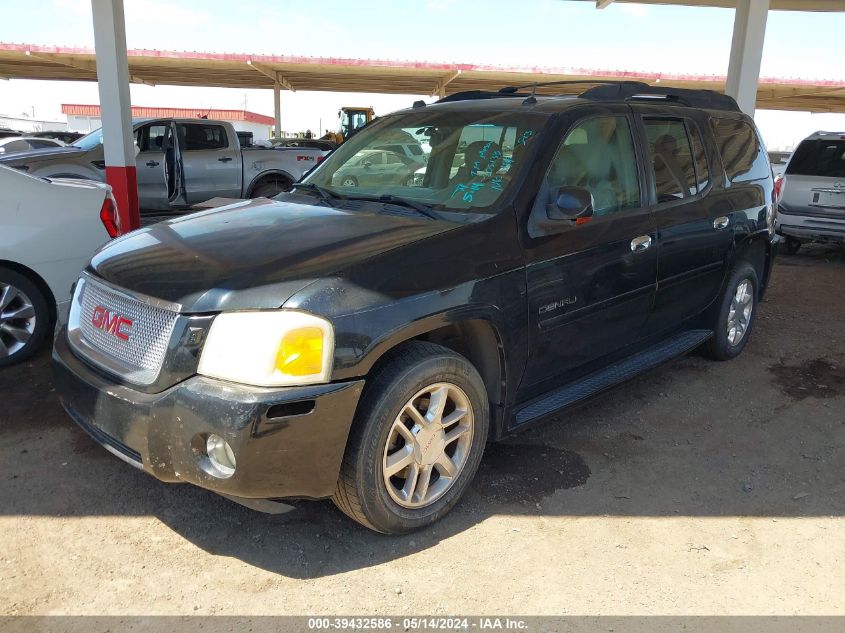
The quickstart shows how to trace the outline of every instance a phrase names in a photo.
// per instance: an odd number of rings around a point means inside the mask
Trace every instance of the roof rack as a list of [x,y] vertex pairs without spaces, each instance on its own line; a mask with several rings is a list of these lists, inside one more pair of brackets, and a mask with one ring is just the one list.
[[641,82],[628,81],[622,82],[609,83],[591,88],[580,95],[581,98],[602,101],[635,100],[647,101],[662,100],[692,107],[740,112],[737,102],[732,97],[711,90],[699,89],[687,89],[668,87],[657,87]]
[[[594,86],[577,95],[581,98],[599,101],[644,101],[651,102],[660,101],[693,107],[740,112],[740,108],[732,97],[711,90],[664,87],[653,86],[640,81],[598,80],[565,80],[561,81],[540,82],[518,86],[506,86],[495,92],[491,91],[476,90],[459,92],[440,99],[438,103],[456,101],[513,97],[526,98],[526,103],[532,103],[537,88],[556,85],[585,85]],[[531,93],[518,92],[531,87]],[[546,95],[549,96],[575,96],[571,95]]]
[[518,96],[525,97],[530,95],[525,94],[507,93],[496,91],[471,90],[469,91],[465,91],[457,92],[439,99],[436,103],[443,103],[457,101],[485,99],[502,98],[514,96]]

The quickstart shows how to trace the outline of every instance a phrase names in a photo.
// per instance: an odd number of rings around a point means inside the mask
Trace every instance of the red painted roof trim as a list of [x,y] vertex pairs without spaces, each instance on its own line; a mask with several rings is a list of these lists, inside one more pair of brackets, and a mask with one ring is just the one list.
[[[256,62],[285,64],[318,65],[376,68],[434,70],[446,73],[455,71],[472,72],[526,73],[560,75],[582,75],[588,77],[620,77],[650,81],[662,80],[675,81],[704,81],[725,82],[725,75],[701,75],[576,68],[529,66],[498,66],[482,64],[448,63],[330,57],[282,56],[180,51],[169,51],[146,49],[132,49],[127,51],[129,58],[162,58],[201,61]],[[95,50],[90,48],[7,43],[0,42],[0,51],[65,54],[70,55],[95,55]],[[845,80],[761,77],[760,84],[775,84],[801,86],[845,87]]]
[[[251,122],[271,126],[275,123],[273,117],[243,110],[215,109],[132,106],[132,118],[191,118],[206,117],[211,120],[238,121]],[[67,115],[100,117],[100,106],[84,104],[61,104],[62,113]]]

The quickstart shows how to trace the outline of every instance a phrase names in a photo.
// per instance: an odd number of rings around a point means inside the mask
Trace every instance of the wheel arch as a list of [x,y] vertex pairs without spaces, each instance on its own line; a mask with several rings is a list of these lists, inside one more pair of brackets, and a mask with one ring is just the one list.
[[735,243],[733,261],[733,266],[742,261],[746,261],[752,265],[757,273],[760,286],[758,293],[761,299],[768,284],[768,282],[774,258],[768,232],[766,231],[744,236]]
[[42,293],[48,304],[48,308],[50,312],[50,318],[51,324],[55,324],[57,317],[57,308],[55,296],[46,282],[37,272],[22,264],[9,260],[0,259],[0,268],[5,268],[13,271],[25,277],[35,284]]
[[501,328],[488,316],[477,314],[467,314],[460,318],[438,315],[412,324],[376,345],[362,362],[364,373],[369,374],[394,356],[405,345],[411,341],[424,341],[438,344],[463,356],[475,367],[484,383],[491,407],[490,437],[497,437],[501,431],[503,419],[502,413],[506,400],[507,366]]
[[293,185],[298,179],[288,172],[280,169],[274,169],[262,172],[253,178],[246,190],[246,197],[248,198],[252,197],[254,190],[266,180],[268,180],[272,177],[280,176],[289,180]]

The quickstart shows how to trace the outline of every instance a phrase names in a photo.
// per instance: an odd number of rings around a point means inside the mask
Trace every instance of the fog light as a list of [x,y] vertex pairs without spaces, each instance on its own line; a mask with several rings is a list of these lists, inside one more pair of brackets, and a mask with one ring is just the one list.
[[236,466],[236,462],[234,454],[229,444],[221,437],[215,434],[210,434],[207,439],[206,444],[206,451],[211,465],[219,472],[221,477],[228,478],[234,474]]

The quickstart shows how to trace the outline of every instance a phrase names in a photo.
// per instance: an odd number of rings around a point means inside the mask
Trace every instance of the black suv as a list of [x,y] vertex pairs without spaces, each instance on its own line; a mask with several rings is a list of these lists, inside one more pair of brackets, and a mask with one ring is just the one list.
[[[736,357],[747,343],[774,258],[773,183],[769,160],[753,123],[729,97],[706,91],[660,90],[636,82],[593,86],[578,96],[543,96],[524,89],[463,93],[383,117],[343,144],[289,193],[194,214],[130,233],[97,252],[76,285],[67,325],[58,332],[54,352],[55,384],[68,414],[109,451],[161,480],[190,482],[259,509],[285,498],[330,498],[354,520],[383,533],[401,533],[427,526],[448,512],[468,488],[486,445],[681,354],[702,347],[718,361]],[[423,165],[379,155],[379,163],[360,160],[388,142],[417,143],[428,157]],[[367,187],[340,176],[351,163],[369,175]]]

